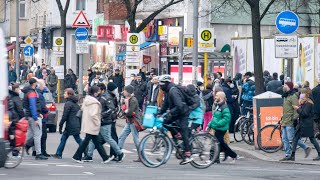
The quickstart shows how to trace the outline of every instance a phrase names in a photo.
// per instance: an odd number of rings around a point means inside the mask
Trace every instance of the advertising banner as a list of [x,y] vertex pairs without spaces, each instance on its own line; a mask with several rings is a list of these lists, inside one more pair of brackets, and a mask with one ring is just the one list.
[[247,53],[246,46],[246,40],[234,40],[232,45],[233,45],[232,53],[233,61],[234,72],[236,72],[232,74],[240,73],[243,74],[246,72],[246,51]]
[[[182,85],[187,85],[192,84],[192,65],[183,65],[183,80]],[[171,65],[170,68],[170,72],[172,83],[173,81],[176,85],[177,84],[179,83],[179,66],[177,65]],[[202,72],[202,68],[199,64],[198,68],[198,72]],[[201,80],[201,73],[198,73],[198,80]]]

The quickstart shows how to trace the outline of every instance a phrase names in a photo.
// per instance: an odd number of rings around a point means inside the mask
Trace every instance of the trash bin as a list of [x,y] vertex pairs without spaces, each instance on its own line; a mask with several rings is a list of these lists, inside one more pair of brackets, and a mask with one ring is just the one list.
[[[281,95],[269,91],[254,97],[253,100],[253,106],[254,128],[254,139],[255,149],[259,149],[258,144],[257,137],[260,129],[265,126],[269,124],[276,124],[280,121],[283,114],[283,100],[281,96]],[[269,142],[261,145],[268,147],[278,146],[281,141],[280,133],[279,136],[277,136],[273,137],[271,141],[267,141]],[[263,133],[262,136],[262,140],[270,137],[271,132],[269,133]]]

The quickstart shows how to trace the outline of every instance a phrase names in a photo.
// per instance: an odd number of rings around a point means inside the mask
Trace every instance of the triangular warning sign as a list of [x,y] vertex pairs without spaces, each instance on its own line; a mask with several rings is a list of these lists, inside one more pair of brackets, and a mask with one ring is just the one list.
[[73,23],[72,27],[90,27],[90,24],[87,19],[84,13],[82,12],[84,11],[80,11],[77,17]]

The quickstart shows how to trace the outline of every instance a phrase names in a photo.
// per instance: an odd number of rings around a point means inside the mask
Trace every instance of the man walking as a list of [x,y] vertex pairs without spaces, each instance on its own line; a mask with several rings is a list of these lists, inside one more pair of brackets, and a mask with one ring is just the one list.
[[[31,78],[29,81],[30,86],[25,87],[22,91],[23,92],[24,92],[23,106],[25,110],[25,116],[27,120],[28,118],[29,124],[29,125],[27,137],[27,141],[29,141],[33,138],[35,146],[36,154],[36,160],[47,160],[48,158],[43,155],[41,149],[42,124],[42,120],[43,116],[41,114],[41,108],[40,101],[38,97],[38,95],[35,90],[37,86],[37,81],[35,78]],[[30,148],[31,147],[26,147],[26,150]]]
[[110,78],[113,82],[114,83],[116,84],[118,88],[118,92],[121,93],[123,89],[124,85],[123,75],[119,73],[121,72],[120,71],[119,69],[115,69],[115,73],[114,76],[113,76]]
[[152,80],[152,83],[148,90],[148,104],[152,106],[157,106],[157,100],[159,92],[159,82],[158,77],[154,77]]
[[143,108],[144,99],[146,96],[148,92],[147,91],[147,85],[146,81],[143,81],[142,74],[138,74],[137,76],[137,80],[135,85],[134,88],[134,94],[138,101],[140,110],[144,109]]

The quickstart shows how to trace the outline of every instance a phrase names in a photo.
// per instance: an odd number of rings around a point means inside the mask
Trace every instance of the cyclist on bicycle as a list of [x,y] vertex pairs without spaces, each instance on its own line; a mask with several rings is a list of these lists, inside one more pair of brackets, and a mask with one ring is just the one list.
[[[163,75],[159,77],[160,87],[165,93],[165,97],[164,102],[160,111],[159,110],[159,114],[163,114],[163,113],[167,112],[167,117],[164,121],[163,124],[171,133],[174,139],[182,138],[184,144],[185,156],[183,160],[183,161],[179,164],[184,165],[191,162],[193,160],[191,156],[191,151],[190,153],[191,148],[189,142],[188,118],[190,111],[185,99],[181,91],[177,88],[175,84],[171,82],[171,78],[170,75]],[[176,129],[165,126],[173,123],[174,121],[180,128],[180,133],[177,133]]]

